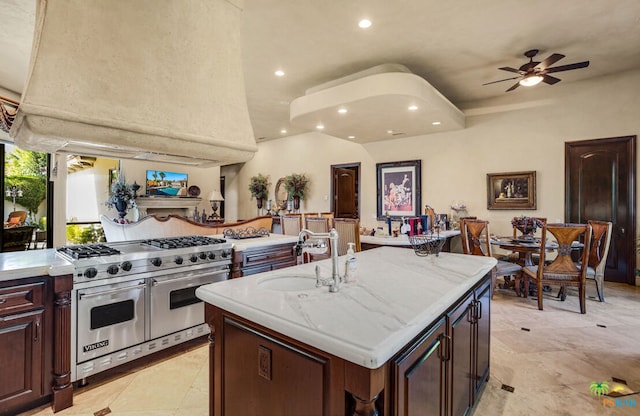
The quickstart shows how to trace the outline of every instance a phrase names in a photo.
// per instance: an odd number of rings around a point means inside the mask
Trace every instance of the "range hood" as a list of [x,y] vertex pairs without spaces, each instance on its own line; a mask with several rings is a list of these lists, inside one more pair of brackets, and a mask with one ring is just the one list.
[[58,1],[38,0],[34,41],[28,78],[10,135],[21,148],[54,153],[67,153],[116,158],[150,160],[198,166],[216,166],[248,161],[257,149],[248,113],[241,60],[241,36],[242,0],[195,0],[184,3],[171,0],[74,0]]

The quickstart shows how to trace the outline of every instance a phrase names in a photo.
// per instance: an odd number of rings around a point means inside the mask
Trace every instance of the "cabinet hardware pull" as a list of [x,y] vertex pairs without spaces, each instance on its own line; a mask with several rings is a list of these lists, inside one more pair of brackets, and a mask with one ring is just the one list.
[[40,330],[40,321],[38,318],[35,323],[36,327],[35,336],[34,342],[38,342],[39,338]]
[[0,298],[0,304],[3,304],[7,302],[7,299],[5,298]]
[[476,322],[482,319],[482,303],[481,301],[477,301],[477,305],[476,312],[477,310]]
[[442,361],[449,361],[450,359],[451,354],[450,350],[451,346],[451,339],[450,335],[442,334],[441,339],[442,351],[443,349],[444,353],[441,357]]

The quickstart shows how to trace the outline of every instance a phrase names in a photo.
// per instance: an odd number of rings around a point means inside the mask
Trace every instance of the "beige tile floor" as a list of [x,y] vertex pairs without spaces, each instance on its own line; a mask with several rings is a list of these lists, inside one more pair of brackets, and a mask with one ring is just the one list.
[[[512,291],[497,290],[492,305],[491,376],[474,414],[484,416],[631,415],[640,415],[640,395],[627,396],[636,399],[636,407],[605,408],[602,401],[590,393],[590,382],[612,381],[612,377],[625,380],[632,389],[640,390],[640,288],[620,284],[606,283],[607,303],[601,303],[589,298],[587,302],[587,315],[580,315],[576,293],[571,291],[566,301],[562,303],[551,295],[544,295],[544,311],[538,311],[535,299],[516,298]],[[62,416],[93,416],[106,407],[113,416],[207,416],[207,345],[190,348],[186,352],[140,368],[124,371],[118,376],[95,382],[75,393],[73,407],[56,414]],[[21,416],[47,416],[53,414],[48,406],[25,413]],[[503,384],[514,387],[513,393],[502,389]],[[593,295],[594,289],[591,283],[588,294]]]

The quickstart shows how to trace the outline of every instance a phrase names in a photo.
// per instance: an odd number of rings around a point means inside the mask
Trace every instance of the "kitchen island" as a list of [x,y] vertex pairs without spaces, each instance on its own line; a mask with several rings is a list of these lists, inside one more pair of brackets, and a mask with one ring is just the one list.
[[[496,261],[491,258],[444,253],[437,256],[417,257],[412,250],[384,247],[358,253],[358,282],[341,285],[339,293],[330,293],[327,287],[315,288],[315,269],[316,265],[324,279],[331,274],[331,260],[326,260],[200,287],[196,294],[206,302],[205,318],[211,329],[210,360],[210,415],[307,414],[335,415],[342,414],[375,415],[379,410],[384,414],[425,414],[464,415],[476,402],[489,375],[490,272]],[[345,273],[342,262],[339,271]]]

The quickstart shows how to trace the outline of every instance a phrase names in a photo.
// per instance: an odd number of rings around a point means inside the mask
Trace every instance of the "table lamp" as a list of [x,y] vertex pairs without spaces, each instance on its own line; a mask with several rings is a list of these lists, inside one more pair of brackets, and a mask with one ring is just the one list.
[[219,207],[218,202],[220,201],[224,201],[224,199],[220,191],[216,190],[214,190],[210,193],[209,198],[209,200],[211,204],[212,211],[211,218],[215,219],[219,219],[220,218],[217,212],[217,211]]

